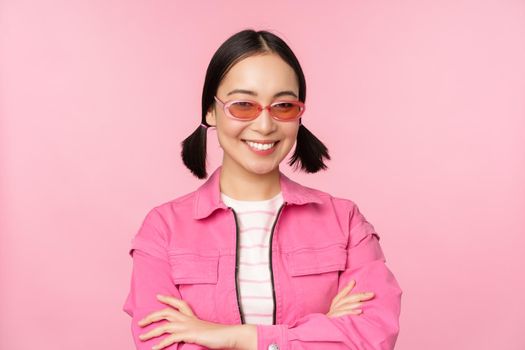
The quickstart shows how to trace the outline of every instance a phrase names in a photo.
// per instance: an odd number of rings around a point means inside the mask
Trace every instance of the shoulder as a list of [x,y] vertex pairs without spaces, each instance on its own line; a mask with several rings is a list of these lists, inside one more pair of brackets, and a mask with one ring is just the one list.
[[363,213],[360,207],[353,199],[340,196],[332,195],[331,193],[318,189],[302,185],[301,186],[302,188],[322,200],[322,206],[326,207],[329,210],[333,210],[336,214],[339,220],[349,235],[358,236],[363,236],[369,234],[375,234],[379,239],[379,236],[374,227],[367,219]]
[[326,191],[320,189],[307,186],[300,184],[298,185],[304,190],[320,199],[322,201],[322,205],[327,206],[332,206],[339,210],[347,212],[352,212],[358,210],[358,206],[352,199],[334,195]]
[[193,209],[193,205],[197,191],[196,190],[172,199],[166,200],[155,205],[153,207],[149,212],[154,211],[161,215],[165,217],[176,215],[181,215],[191,214]]
[[165,228],[178,217],[186,217],[192,214],[194,198],[197,191],[193,191],[174,198],[160,202],[150,207],[146,214],[144,221],[159,227]]

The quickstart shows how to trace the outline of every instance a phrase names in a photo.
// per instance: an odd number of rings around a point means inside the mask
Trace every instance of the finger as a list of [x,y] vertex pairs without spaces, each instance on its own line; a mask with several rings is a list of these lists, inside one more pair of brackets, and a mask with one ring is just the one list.
[[346,315],[358,315],[362,314],[362,310],[360,309],[356,310],[339,310],[335,312],[331,313],[330,313],[329,317],[334,318],[334,317],[338,317]]
[[143,334],[140,334],[139,337],[142,341],[150,339],[154,337],[157,337],[165,333],[168,333],[170,328],[168,323],[167,325],[163,325],[155,328],[148,332]]
[[[138,326],[144,326],[156,321],[163,319],[170,319],[167,317],[172,316],[176,317],[179,310],[175,310],[171,308],[167,308],[159,311],[154,312],[148,315],[138,322]],[[195,316],[191,309],[184,300],[169,296],[158,294],[157,299],[162,302],[177,309],[180,309],[181,313],[184,313],[190,316]]]
[[343,314],[350,313],[357,314],[362,313],[362,309],[353,307],[354,306],[350,307],[346,306],[347,307],[341,307],[336,309],[330,310],[330,313],[335,314]]
[[361,302],[355,302],[351,303],[341,303],[336,307],[330,309],[330,312],[338,312],[342,310],[347,310],[356,309],[363,305],[363,303]]
[[138,322],[137,324],[142,327],[143,327],[153,322],[156,322],[162,320],[166,320],[170,321],[176,318],[178,312],[179,311],[171,308],[166,308],[149,314]]
[[166,312],[166,308],[162,310],[156,311],[151,313],[147,315],[137,322],[138,325],[142,327],[147,325],[153,322],[153,319],[157,319],[160,315],[162,315]]
[[361,301],[368,300],[374,297],[375,295],[374,293],[370,292],[366,292],[362,293],[357,293],[348,295],[342,298],[341,298],[340,302],[346,301],[355,302]]
[[332,304],[335,304],[352,289],[355,285],[355,280],[352,279],[334,298],[332,301]]
[[164,320],[171,322],[180,321],[183,314],[177,310],[172,308],[170,308],[149,317],[148,319],[149,323],[156,322]]
[[[342,291],[341,289],[341,293],[336,296],[332,302],[331,307],[336,307],[340,305],[343,300],[349,297],[349,295],[347,295],[354,286],[355,288],[355,280],[351,280],[349,285],[347,285]],[[360,299],[355,297],[351,299],[358,302],[359,300]],[[354,295],[356,294],[352,294],[350,295]]]
[[152,347],[153,350],[159,350],[164,348],[176,342],[180,342],[184,341],[182,334],[178,333],[174,333],[169,336],[165,338],[160,342]]
[[187,302],[181,299],[170,296],[166,296],[162,295],[158,294],[160,295],[157,295],[158,300],[169,305],[174,307],[184,314],[191,316],[195,316],[192,310],[188,304],[187,303]]
[[342,302],[342,303],[337,306],[337,307],[332,310],[336,311],[341,309],[350,308],[357,308],[363,305],[363,302]]
[[358,309],[356,310],[344,310],[336,311],[333,315],[332,317],[339,317],[349,315],[360,315],[364,312],[363,311],[362,309]]

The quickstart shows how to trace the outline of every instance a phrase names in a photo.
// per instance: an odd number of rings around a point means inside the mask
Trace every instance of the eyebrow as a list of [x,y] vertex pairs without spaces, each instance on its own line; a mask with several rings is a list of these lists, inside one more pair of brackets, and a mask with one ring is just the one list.
[[[253,91],[249,90],[241,89],[234,89],[227,94],[227,96],[237,93],[241,93],[250,95],[255,96],[257,96],[257,93]],[[282,96],[289,95],[290,95],[296,98],[298,98],[296,94],[292,91],[288,90],[284,91],[282,91],[277,93],[272,97],[275,98]]]

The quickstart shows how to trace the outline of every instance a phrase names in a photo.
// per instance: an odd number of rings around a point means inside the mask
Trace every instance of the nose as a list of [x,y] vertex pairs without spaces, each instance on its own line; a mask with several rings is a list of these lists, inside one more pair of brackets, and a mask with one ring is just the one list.
[[264,108],[261,112],[259,116],[253,121],[253,128],[257,131],[258,131],[262,134],[268,134],[272,132],[276,129],[277,126],[275,121],[271,115],[268,108]]

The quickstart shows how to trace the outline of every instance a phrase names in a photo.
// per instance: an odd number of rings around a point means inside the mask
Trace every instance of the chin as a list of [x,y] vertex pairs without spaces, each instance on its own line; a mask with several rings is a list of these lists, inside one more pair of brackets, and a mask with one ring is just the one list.
[[264,175],[270,173],[276,169],[277,167],[278,169],[278,163],[277,165],[259,164],[252,164],[254,165],[249,165],[245,167],[249,172],[260,175]]

